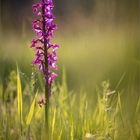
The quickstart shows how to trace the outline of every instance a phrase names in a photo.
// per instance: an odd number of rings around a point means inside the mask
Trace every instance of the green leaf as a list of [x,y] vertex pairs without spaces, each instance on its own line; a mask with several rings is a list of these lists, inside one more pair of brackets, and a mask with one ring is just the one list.
[[38,91],[37,91],[35,96],[32,102],[28,115],[26,121],[26,125],[30,125],[31,121],[33,117],[35,106],[36,100],[38,93]]
[[17,69],[17,94],[18,108],[18,114],[21,124],[23,122],[22,117],[22,96],[21,83],[20,76],[18,68]]

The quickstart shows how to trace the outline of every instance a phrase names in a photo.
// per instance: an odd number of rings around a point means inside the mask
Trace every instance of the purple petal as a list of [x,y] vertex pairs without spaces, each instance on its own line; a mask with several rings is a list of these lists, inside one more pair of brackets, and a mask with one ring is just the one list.
[[59,47],[59,45],[57,44],[53,44],[53,48],[56,49],[60,48]]
[[52,63],[52,68],[57,69],[57,65],[54,63]]

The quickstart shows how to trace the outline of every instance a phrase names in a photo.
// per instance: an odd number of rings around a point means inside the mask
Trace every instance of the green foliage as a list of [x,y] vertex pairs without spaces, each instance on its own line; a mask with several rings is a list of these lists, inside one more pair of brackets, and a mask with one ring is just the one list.
[[17,94],[18,108],[18,114],[20,121],[21,125],[23,121],[22,114],[22,105],[23,107],[22,102],[22,94],[21,83],[20,76],[18,68],[17,69]]
[[30,125],[31,121],[33,117],[35,106],[36,100],[38,93],[37,91],[36,94],[33,100],[28,114],[26,122],[26,125]]
[[[107,140],[139,140],[140,136],[140,98],[134,101],[137,103],[135,105],[125,106],[126,102],[133,101],[128,98],[122,98],[123,91],[118,92],[111,89],[110,81],[103,81],[100,87],[99,85],[95,93],[98,96],[88,97],[87,93],[81,90],[80,92],[69,91],[68,87],[67,87],[65,70],[64,69],[62,81],[62,84],[56,84],[52,86],[52,95],[50,99],[49,121],[50,133],[50,140]],[[21,83],[20,75],[18,69],[17,74],[17,96],[11,96],[10,102],[5,102],[0,95],[0,109],[1,113],[0,118],[0,140],[16,140],[14,139],[20,140],[27,139],[35,140],[39,140],[43,139],[44,131],[44,106],[40,107],[36,102],[40,98],[42,98],[43,94],[41,91],[36,92],[36,94],[30,94],[30,96],[26,96],[28,91],[25,85],[24,89]],[[15,72],[11,72],[10,77],[9,83],[5,95],[12,90],[10,85],[15,86]],[[132,119],[130,116],[130,106],[133,107],[134,113]],[[1,92],[2,92],[3,83],[0,82]],[[20,117],[20,126],[18,119],[16,119]],[[18,114],[16,113],[18,108]]]

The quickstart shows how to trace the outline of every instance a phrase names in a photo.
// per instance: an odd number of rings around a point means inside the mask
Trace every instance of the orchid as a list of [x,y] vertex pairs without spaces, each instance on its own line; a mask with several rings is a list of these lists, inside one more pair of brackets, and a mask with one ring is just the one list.
[[57,25],[54,23],[53,22],[55,18],[52,12],[54,7],[53,2],[52,0],[40,0],[39,3],[35,4],[32,6],[33,10],[33,12],[38,18],[32,21],[33,26],[33,30],[34,30],[36,34],[36,39],[35,37],[32,41],[31,47],[34,48],[35,52],[35,59],[33,60],[33,64],[38,65],[38,69],[43,73],[45,81],[45,101],[42,100],[40,103],[45,103],[45,126],[47,134],[46,135],[48,138],[49,140],[49,135],[48,116],[49,104],[49,100],[51,93],[51,86],[57,74],[55,71],[57,70],[57,66],[56,61],[57,63],[58,58],[56,54],[56,50],[60,47],[59,46],[58,44],[52,44],[51,41],[55,32],[53,31],[57,29]]
[[35,55],[36,57],[34,61],[33,59],[33,64],[38,65],[39,70],[40,70],[43,72],[45,80],[46,79],[47,79],[47,83],[50,85],[52,84],[54,80],[57,75],[55,71],[57,68],[56,61],[57,63],[58,58],[56,54],[56,50],[60,47],[59,46],[58,44],[51,44],[51,42],[54,32],[55,29],[56,31],[57,25],[53,23],[53,22],[55,18],[52,12],[54,6],[52,0],[43,0],[38,3],[33,5],[32,8],[33,8],[33,12],[38,18],[32,21],[33,27],[33,29],[36,33],[36,38],[32,40],[32,43],[31,48],[32,46],[35,50]]

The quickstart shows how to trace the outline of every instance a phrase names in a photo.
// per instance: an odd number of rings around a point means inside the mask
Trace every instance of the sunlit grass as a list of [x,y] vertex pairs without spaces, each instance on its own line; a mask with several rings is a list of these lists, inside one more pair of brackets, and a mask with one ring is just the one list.
[[[107,81],[102,82],[101,86],[99,85],[97,89],[93,94],[97,94],[97,98],[89,96],[86,92],[82,91],[77,94],[76,92],[68,90],[66,82],[66,76],[67,75],[63,74],[62,84],[57,84],[53,86],[53,93],[50,99],[50,107],[49,116],[50,120],[49,124],[51,136],[51,140],[64,140],[89,139],[88,136],[92,139],[101,140],[129,140],[127,139],[135,140],[139,140],[140,136],[140,129],[139,131],[140,123],[140,99],[136,100],[135,99],[136,105],[130,104],[132,105],[127,106],[123,103],[132,101],[132,98],[130,101],[128,98],[124,99],[122,97],[123,92],[120,92],[110,89],[110,83]],[[23,108],[22,112],[23,116],[22,129],[22,136],[20,132],[21,126],[17,120],[19,117],[17,111],[19,102],[17,96],[13,96],[15,90],[12,90],[10,94],[11,98],[8,97],[6,91],[4,94],[5,98],[4,102],[0,97],[0,101],[1,105],[0,108],[1,112],[0,121],[0,139],[8,139],[6,138],[14,139],[28,139],[39,140],[43,138],[44,116],[44,106],[40,107],[37,103],[37,99],[44,93],[40,92],[34,96],[30,93],[27,93],[29,88],[22,88]],[[129,109],[130,106],[133,107],[134,113],[132,118],[129,117],[130,114]],[[19,77],[17,81],[19,87]],[[12,84],[11,80],[10,83],[13,86],[17,86]],[[2,82],[0,86],[2,87]],[[129,97],[129,94],[126,96]],[[91,98],[91,100],[88,99]]]

